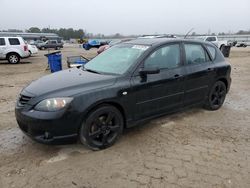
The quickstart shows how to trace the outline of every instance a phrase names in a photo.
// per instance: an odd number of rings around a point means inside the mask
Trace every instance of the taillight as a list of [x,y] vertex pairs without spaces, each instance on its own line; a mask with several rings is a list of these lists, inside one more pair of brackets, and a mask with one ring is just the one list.
[[26,45],[24,45],[24,51],[28,51],[28,46]]

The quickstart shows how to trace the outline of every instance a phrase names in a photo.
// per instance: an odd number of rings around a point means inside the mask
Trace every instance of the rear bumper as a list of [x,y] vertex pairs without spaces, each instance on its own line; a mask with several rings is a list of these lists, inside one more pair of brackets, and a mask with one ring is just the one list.
[[21,54],[21,58],[28,58],[30,56],[29,51],[26,51]]
[[38,53],[38,49],[36,48],[37,49],[34,48],[30,50],[31,54],[37,54]]

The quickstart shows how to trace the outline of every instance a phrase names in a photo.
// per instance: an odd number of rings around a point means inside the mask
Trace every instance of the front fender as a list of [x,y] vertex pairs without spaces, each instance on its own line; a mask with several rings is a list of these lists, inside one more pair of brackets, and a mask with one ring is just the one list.
[[117,90],[113,88],[107,90],[103,90],[95,91],[88,93],[87,93],[80,95],[74,97],[74,100],[72,105],[74,105],[78,111],[79,112],[83,114],[86,114],[92,109],[96,106],[101,105],[99,104],[110,102],[114,102],[119,103],[118,94]]

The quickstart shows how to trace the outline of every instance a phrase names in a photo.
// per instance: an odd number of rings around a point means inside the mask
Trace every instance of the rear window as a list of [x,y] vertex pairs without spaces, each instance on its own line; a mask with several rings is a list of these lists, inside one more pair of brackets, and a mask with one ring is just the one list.
[[212,57],[213,61],[215,59],[216,53],[216,49],[214,47],[207,45],[207,48]]
[[20,45],[20,40],[19,42],[18,38],[9,38],[9,41],[10,45]]
[[5,39],[4,38],[0,38],[0,46],[4,46],[5,44]]

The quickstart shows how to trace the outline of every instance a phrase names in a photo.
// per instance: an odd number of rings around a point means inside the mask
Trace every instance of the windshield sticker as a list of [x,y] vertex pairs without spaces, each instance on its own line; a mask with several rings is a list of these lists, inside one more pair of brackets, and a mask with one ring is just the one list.
[[142,50],[146,50],[150,47],[146,46],[140,45],[135,45],[131,48],[136,49]]

